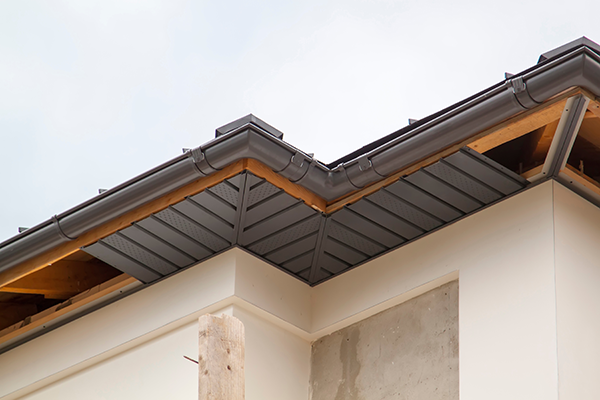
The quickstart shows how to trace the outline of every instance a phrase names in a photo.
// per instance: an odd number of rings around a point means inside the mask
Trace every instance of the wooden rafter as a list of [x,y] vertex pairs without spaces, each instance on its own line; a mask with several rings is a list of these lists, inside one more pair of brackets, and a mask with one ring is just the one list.
[[488,134],[479,139],[474,141],[468,145],[472,149],[482,153],[543,127],[560,119],[566,103],[566,99],[556,99],[550,104],[544,104],[522,114],[518,117],[510,120],[494,128],[495,131]]
[[600,196],[600,184],[587,176],[585,174],[581,174],[578,170],[571,166],[572,165],[567,164],[564,169],[561,170],[561,174],[562,172],[572,180],[578,183],[589,190]]
[[100,261],[88,262],[64,260],[57,261],[57,263],[28,275],[5,286],[0,288],[0,292],[31,294],[40,294],[49,299],[67,299],[90,288],[106,281],[120,274],[119,271]]
[[38,310],[38,305],[32,302],[21,302],[16,298],[15,301],[5,302],[0,302],[0,329],[2,329],[24,319],[29,316],[35,314]]
[[540,129],[539,136],[536,140],[535,146],[533,148],[531,153],[530,159],[535,160],[540,160],[543,162],[545,159],[553,139],[559,123],[559,118]]
[[[597,117],[600,118],[600,102],[597,100],[591,100],[588,106],[588,110],[592,113]],[[593,97],[590,98],[594,99]]]
[[524,179],[528,179],[533,177],[543,172],[543,165],[539,165],[539,166],[533,168],[522,173],[521,175]]
[[589,118],[585,120],[582,124],[578,133],[579,136],[583,138],[596,147],[600,149],[600,118],[594,116],[594,118]]
[[0,344],[4,343],[35,328],[41,326],[54,319],[103,297],[136,282],[136,279],[124,274],[118,276],[77,295],[63,303],[58,304],[39,313],[27,317],[27,319],[0,330]]

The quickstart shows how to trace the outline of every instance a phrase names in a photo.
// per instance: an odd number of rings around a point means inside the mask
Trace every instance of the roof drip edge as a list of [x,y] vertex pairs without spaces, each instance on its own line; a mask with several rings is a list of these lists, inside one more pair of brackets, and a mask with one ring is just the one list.
[[[349,161],[331,169],[268,132],[253,124],[251,120],[239,129],[233,129],[212,141],[164,164],[150,173],[143,174],[91,201],[74,208],[0,244],[0,273],[56,247],[97,227],[110,220],[239,160],[247,158],[256,159],[286,178],[302,186],[328,201],[332,201],[366,186],[456,143],[460,142],[527,109],[519,102],[512,80],[507,80],[504,84],[494,88],[489,92],[373,150],[357,159]],[[569,88],[579,86],[598,96],[600,92],[600,57],[584,45],[556,59],[529,70],[520,77],[533,103],[541,103]]]

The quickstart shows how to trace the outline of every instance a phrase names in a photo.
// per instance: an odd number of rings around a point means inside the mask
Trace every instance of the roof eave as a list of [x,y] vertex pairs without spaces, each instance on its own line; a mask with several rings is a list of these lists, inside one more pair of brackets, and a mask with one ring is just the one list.
[[585,45],[552,60],[549,60],[509,80],[476,98],[359,157],[331,169],[249,121],[215,140],[174,159],[153,170],[71,210],[54,217],[0,245],[0,274],[32,258],[49,251],[132,210],[242,159],[256,159],[284,177],[316,194],[326,201],[332,201],[382,179],[396,172],[535,106],[572,87],[582,87],[597,97],[600,93],[600,57]]

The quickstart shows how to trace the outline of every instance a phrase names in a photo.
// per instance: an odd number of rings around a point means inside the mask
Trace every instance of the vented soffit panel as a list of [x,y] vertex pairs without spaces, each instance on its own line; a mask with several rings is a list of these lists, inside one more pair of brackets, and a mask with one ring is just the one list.
[[[0,244],[0,285],[16,269],[25,273],[53,260],[48,254],[60,247],[89,246],[90,241],[84,236],[124,215],[204,178],[209,179],[235,163],[250,159],[257,160],[271,171],[300,188],[319,197],[323,204],[342,198],[390,177],[400,171],[478,134],[539,105],[573,87],[583,88],[593,97],[600,95],[600,57],[597,53],[597,45],[586,39],[574,43],[540,63],[450,107],[372,143],[346,157],[337,164],[328,166],[282,140],[282,133],[254,116],[248,116],[218,129],[215,139],[38,225]],[[393,239],[383,243],[371,238],[375,245],[354,253],[343,251],[344,240],[340,240],[341,217],[333,214],[328,216],[321,215],[311,267],[294,274],[312,284],[322,281],[324,272],[334,273],[345,265],[349,268],[394,247]],[[198,261],[207,255],[186,253],[176,262],[152,251],[139,253],[129,232],[119,232],[120,237],[97,243],[96,250],[105,253],[121,246],[120,255],[123,261],[132,266],[149,263],[155,266],[147,270],[145,282],[167,274],[190,257]],[[466,215],[484,201],[462,189],[443,192],[434,184],[444,180],[437,175],[451,167],[443,163],[436,169],[428,167],[399,181],[407,187],[416,187],[448,203],[451,209]],[[231,203],[226,215],[235,214],[233,222],[203,204],[197,203],[230,225],[233,233],[216,232],[201,224],[220,246],[192,239],[201,244],[208,256],[235,244],[251,250],[252,243],[244,244],[245,232],[254,228],[245,224],[246,213],[251,214],[252,208],[246,210],[242,192],[239,205]],[[371,195],[345,209],[346,215],[367,216],[352,208],[364,203],[391,212],[382,205],[393,184],[371,199]],[[173,214],[188,220],[186,214],[176,210],[173,204],[165,214],[151,216],[157,223],[173,225],[165,219]],[[257,249],[255,253],[283,268],[294,261],[268,253],[260,254]],[[405,242],[412,240],[412,233],[395,231],[385,228]],[[302,261],[295,261],[293,269],[308,265],[309,255],[302,253]],[[406,216],[407,225],[419,232],[424,229]],[[159,235],[152,235],[161,243],[172,246],[170,242]],[[225,184],[239,195],[241,189],[230,182]],[[482,187],[494,187],[488,181],[477,178]],[[214,201],[219,201],[220,194],[206,191]],[[520,180],[505,173],[515,182]]]
[[469,148],[465,148],[389,185],[329,215],[321,213],[268,182],[247,171],[237,175],[137,222],[83,249],[95,257],[146,283],[153,282],[235,246],[240,247],[308,284],[315,285],[443,227],[525,188],[529,182]]

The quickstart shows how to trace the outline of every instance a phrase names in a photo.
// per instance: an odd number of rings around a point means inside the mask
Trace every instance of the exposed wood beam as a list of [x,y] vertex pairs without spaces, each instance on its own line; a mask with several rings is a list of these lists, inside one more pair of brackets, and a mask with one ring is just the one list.
[[568,178],[578,183],[587,189],[591,191],[600,196],[600,184],[595,181],[584,174],[582,174],[577,170],[570,165],[568,163],[565,168],[560,171],[560,172],[565,174]]
[[467,145],[472,149],[482,153],[529,133],[560,119],[567,99],[556,99],[550,104],[543,104],[520,115],[495,127],[494,131]]
[[[597,117],[600,118],[600,102],[597,100],[591,100],[588,106],[588,110],[592,113]],[[591,99],[596,99],[593,97],[591,97]]]
[[84,292],[64,302],[29,317],[25,320],[12,325],[0,331],[0,344],[4,343],[12,339],[44,324],[67,313],[76,309],[136,282],[136,279],[124,274],[122,274],[106,282]]
[[533,168],[529,170],[522,173],[521,175],[524,179],[528,179],[541,173],[543,169],[543,165],[539,165],[539,166]]
[[23,304],[21,303],[0,303],[0,329],[2,329],[26,318],[27,317],[36,313],[38,309],[36,304],[28,303]]
[[582,124],[578,133],[579,136],[585,139],[596,147],[600,148],[600,118],[594,118],[590,119],[584,120]]
[[558,119],[546,125],[546,126],[541,129],[541,134],[532,152],[531,157],[532,160],[538,160],[543,162],[545,159],[551,144],[557,128],[558,127],[559,119]]
[[84,262],[65,260],[61,260],[56,263],[26,276],[5,286],[0,288],[0,292],[35,294],[40,294],[49,299],[67,299],[73,296],[110,279],[120,274],[119,271],[101,262]]

